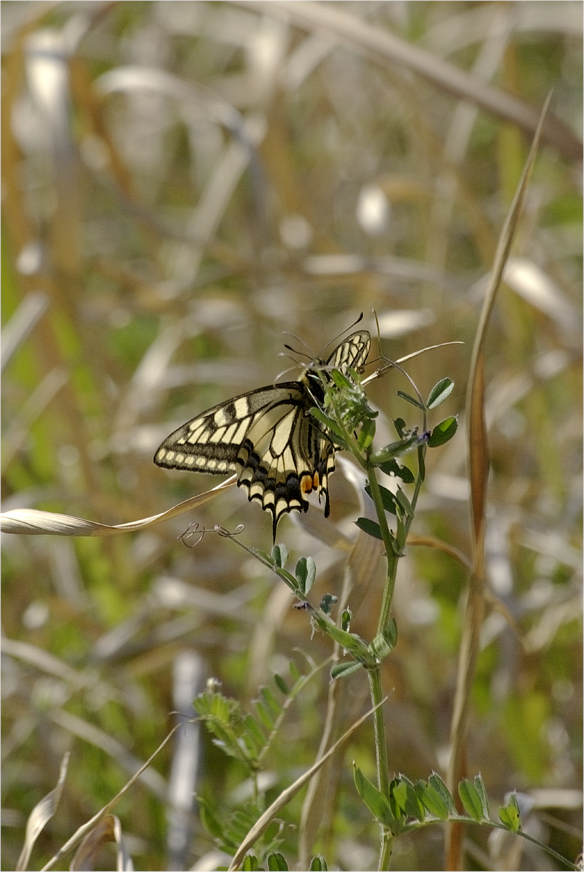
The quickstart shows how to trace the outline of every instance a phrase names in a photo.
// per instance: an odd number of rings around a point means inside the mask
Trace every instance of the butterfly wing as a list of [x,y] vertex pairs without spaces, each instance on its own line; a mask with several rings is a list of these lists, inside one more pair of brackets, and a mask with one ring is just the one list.
[[239,396],[214,407],[180,427],[166,438],[155,454],[154,462],[161,467],[204,472],[213,474],[238,473],[238,485],[246,489],[249,501],[256,500],[273,515],[274,538],[278,521],[284,513],[294,510],[307,510],[309,505],[304,496],[314,488],[325,492],[327,515],[328,511],[327,473],[334,468],[334,450],[328,440],[313,424],[308,412],[313,403],[303,382],[289,382],[256,390]]
[[154,457],[154,462],[161,467],[218,474],[238,471],[237,460],[239,452],[250,429],[260,421],[270,408],[295,403],[298,383],[288,383],[276,387],[272,386],[255,390],[238,396],[216,406],[181,426],[167,437],[158,449]]
[[295,510],[307,511],[309,504],[305,496],[313,490],[325,496],[325,516],[329,515],[328,475],[335,470],[334,456],[335,447],[310,414],[311,407],[325,395],[318,372],[334,367],[346,372],[350,368],[361,369],[370,350],[370,334],[366,331],[358,331],[339,344],[324,363],[318,362],[308,369],[300,381],[283,383],[242,394],[214,407],[183,425],[167,437],[155,454],[154,462],[161,467],[219,474],[234,472],[238,474],[237,485],[246,489],[249,501],[255,500],[272,513],[274,541],[279,520],[285,513]]
[[349,368],[359,371],[366,362],[370,350],[371,338],[368,331],[362,330],[352,334],[335,348],[327,361],[327,365],[337,368],[346,373]]
[[280,402],[268,410],[250,430],[238,454],[237,463],[239,470],[238,484],[247,490],[249,500],[259,500],[263,509],[271,511],[273,518],[273,534],[275,539],[277,525],[282,515],[294,510],[307,511],[309,504],[305,496],[313,490],[325,496],[325,517],[330,513],[330,503],[328,493],[328,474],[334,470],[334,446],[318,428],[309,413],[314,403],[302,381],[288,385],[288,391],[294,386],[295,403]]

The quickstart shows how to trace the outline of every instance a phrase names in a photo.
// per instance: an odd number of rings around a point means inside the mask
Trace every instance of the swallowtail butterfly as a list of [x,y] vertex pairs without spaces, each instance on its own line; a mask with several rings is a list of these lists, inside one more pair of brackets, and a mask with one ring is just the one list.
[[324,427],[309,413],[311,409],[323,403],[325,393],[322,378],[330,379],[330,371],[335,368],[347,375],[348,369],[361,370],[368,356],[371,342],[369,332],[362,330],[353,333],[336,347],[327,359],[313,361],[298,381],[285,382],[252,390],[213,407],[180,427],[166,438],[154,455],[154,463],[161,467],[217,474],[238,473],[237,485],[246,489],[249,501],[256,500],[273,516],[273,536],[275,541],[277,525],[282,515],[294,510],[308,511],[309,504],[304,496],[314,490],[325,498],[325,517],[330,513],[328,477],[335,469],[335,448]]

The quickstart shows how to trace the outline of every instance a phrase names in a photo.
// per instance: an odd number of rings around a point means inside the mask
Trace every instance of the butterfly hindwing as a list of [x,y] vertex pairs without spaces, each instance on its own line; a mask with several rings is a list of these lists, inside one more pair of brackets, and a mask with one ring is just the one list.
[[328,474],[334,470],[334,447],[325,435],[319,430],[310,414],[314,402],[303,382],[296,384],[297,403],[279,403],[277,407],[268,410],[258,423],[252,427],[240,450],[237,461],[239,473],[238,484],[246,489],[250,500],[258,500],[264,510],[272,511],[274,540],[278,522],[282,515],[293,510],[307,511],[309,504],[305,496],[314,489],[325,498],[325,515],[329,515]]
[[370,349],[370,337],[368,331],[357,331],[336,347],[326,361],[314,361],[299,381],[283,383],[242,394],[214,407],[183,425],[167,437],[155,454],[154,461],[159,466],[218,474],[237,472],[237,485],[246,489],[249,501],[255,500],[272,513],[274,540],[278,522],[282,515],[293,510],[307,511],[309,504],[305,496],[313,490],[325,498],[325,517],[329,514],[328,476],[335,468],[334,457],[335,447],[309,412],[325,395],[318,373],[325,375],[333,367],[346,373],[351,368],[359,370],[365,362]]

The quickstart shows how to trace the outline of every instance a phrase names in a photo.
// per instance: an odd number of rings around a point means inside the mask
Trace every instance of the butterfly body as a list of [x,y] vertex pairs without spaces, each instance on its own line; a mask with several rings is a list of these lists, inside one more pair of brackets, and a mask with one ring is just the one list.
[[358,331],[339,344],[325,361],[317,360],[310,365],[300,380],[264,387],[242,394],[212,408],[183,425],[166,438],[155,454],[154,463],[165,468],[197,471],[215,474],[238,473],[237,485],[247,490],[248,499],[259,501],[263,509],[272,512],[274,541],[278,522],[283,514],[295,510],[307,511],[309,504],[305,496],[314,490],[325,498],[325,516],[329,515],[328,475],[334,471],[335,446],[309,411],[324,401],[324,388],[320,374],[327,378],[329,370],[336,368],[346,373],[351,368],[359,370],[365,362],[370,349],[370,334],[366,331]]

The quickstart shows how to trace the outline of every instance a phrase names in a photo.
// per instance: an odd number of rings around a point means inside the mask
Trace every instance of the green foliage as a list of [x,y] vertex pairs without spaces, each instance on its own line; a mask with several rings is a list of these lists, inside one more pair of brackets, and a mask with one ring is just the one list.
[[428,447],[433,448],[439,447],[445,444],[453,438],[458,428],[458,422],[456,418],[451,416],[438,424],[432,431],[428,440]]
[[343,662],[336,664],[331,668],[330,675],[332,680],[347,677],[357,672],[362,668],[362,664],[359,662]]
[[[272,852],[267,855],[266,861],[268,870],[288,870],[289,868],[286,859],[282,853],[278,852]],[[320,856],[316,856],[311,861],[309,868],[310,872],[327,872],[328,867],[324,858]],[[262,868],[259,864],[258,858],[252,854],[247,854],[243,861],[241,869],[246,870],[258,870]]]
[[424,405],[420,400],[413,397],[404,391],[398,390],[397,392],[397,396],[403,399],[418,409],[422,410],[424,409]]
[[382,536],[380,527],[378,523],[367,518],[359,517],[355,523],[359,529],[376,539],[382,540]]
[[298,562],[295,569],[295,575],[296,579],[299,583],[301,591],[305,596],[310,592],[316,576],[316,566],[314,560],[310,557],[301,557]]
[[406,434],[398,441],[389,444],[373,453],[370,458],[371,462],[376,466],[380,467],[397,458],[413,451],[421,442],[423,438],[416,433]]
[[[216,814],[213,829],[209,832],[216,837],[218,847],[228,853],[234,853],[246,835],[258,819],[263,809],[253,801],[249,801],[245,804],[239,806],[227,815],[223,809],[220,824]],[[208,812],[204,822],[208,821]]]
[[444,821],[448,820],[449,806],[444,800],[441,794],[429,783],[425,783],[420,797],[426,809],[434,816],[440,820]]
[[[323,597],[320,604],[320,608],[324,614],[329,615],[331,614],[332,608],[336,605],[339,598],[327,592]],[[341,624],[343,630],[349,629],[345,625]]]
[[289,868],[285,858],[280,852],[269,853],[267,860],[268,868],[270,870],[276,870],[276,872],[279,870],[288,870]]
[[208,689],[196,697],[193,703],[196,713],[212,735],[214,743],[226,754],[238,760],[246,769],[249,776],[255,779],[276,736],[290,705],[314,674],[314,670],[307,674],[301,674],[291,661],[290,666],[291,686],[279,675],[274,676],[275,692],[268,685],[260,688],[260,699],[256,699],[253,704],[255,714],[245,713],[239,701],[224,696],[219,690],[217,682],[208,681]]
[[488,819],[489,815],[488,807],[484,785],[479,775],[472,782],[468,779],[463,779],[458,786],[459,796],[466,811],[471,818],[477,822],[481,822]]
[[404,484],[412,484],[415,480],[413,474],[408,467],[399,465],[394,459],[384,462],[378,463],[379,470],[389,476],[393,475],[401,479]]
[[[499,809],[500,825],[490,818],[487,794],[483,779],[479,774],[471,780],[463,779],[458,786],[458,791],[467,816],[458,812],[453,798],[443,780],[434,772],[427,781],[419,780],[414,783],[404,775],[394,778],[389,785],[389,794],[385,795],[353,764],[354,781],[358,794],[377,822],[395,837],[414,830],[419,830],[421,826],[449,820],[460,822],[478,823],[491,828],[503,828],[512,833],[521,833],[520,811],[515,793],[511,794],[508,804]],[[567,862],[547,846],[540,845],[551,857],[575,870],[577,866]]]
[[449,378],[442,378],[429,393],[426,403],[426,407],[430,410],[435,408],[448,398],[454,388],[454,382]]
[[[396,516],[397,510],[396,503],[397,499],[395,495],[385,487],[380,486],[379,489],[381,495],[383,507],[386,511]],[[366,485],[365,491],[371,498],[371,489],[369,485]]]
[[456,814],[456,808],[455,803],[444,781],[435,771],[428,780],[428,791],[429,795],[433,793],[437,795],[447,810],[447,814],[454,815]]
[[386,658],[396,646],[398,637],[397,626],[394,618],[390,618],[389,622],[373,640],[370,644],[369,649],[372,654],[380,661]]
[[521,824],[520,811],[515,793],[512,793],[509,802],[504,806],[499,808],[499,817],[504,827],[512,832],[519,832],[521,828]]
[[375,819],[384,826],[391,827],[395,820],[388,798],[365,776],[355,764],[353,764],[353,771],[356,789],[359,795]]

